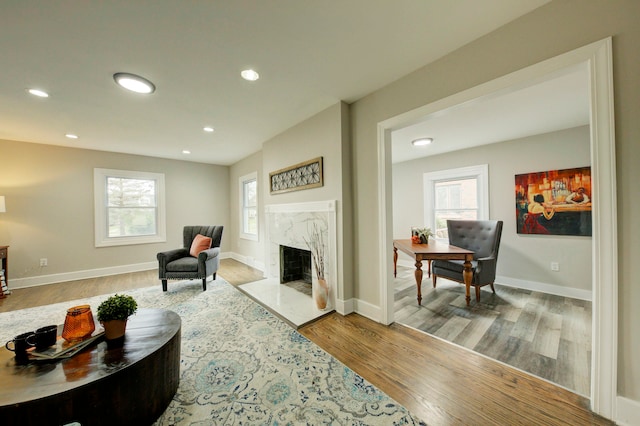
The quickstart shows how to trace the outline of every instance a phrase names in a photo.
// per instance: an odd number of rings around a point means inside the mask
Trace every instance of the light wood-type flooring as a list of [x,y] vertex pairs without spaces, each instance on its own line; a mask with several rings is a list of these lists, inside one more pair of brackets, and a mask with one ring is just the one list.
[[[107,276],[27,288],[15,289],[11,288],[11,281],[9,284],[12,294],[4,299],[0,299],[0,312],[4,312],[55,303],[79,299],[86,297],[111,293],[131,289],[147,287],[154,285],[161,286],[157,270],[146,271]],[[218,272],[227,281],[234,285],[238,285],[263,279],[263,272],[231,259],[222,259],[220,268]],[[171,280],[167,285],[171,287]]]
[[[506,365],[411,328],[398,324],[386,326],[356,314],[344,316],[334,313],[301,328],[301,333],[372,383],[430,425],[614,425],[591,412],[586,398]],[[152,285],[160,286],[156,270],[15,290],[7,299],[0,299],[0,312],[26,308]],[[223,259],[218,274],[232,284],[236,285],[261,279],[262,273],[233,260]]]
[[439,337],[558,384],[585,396],[590,395],[591,341],[591,302],[496,285],[496,295],[487,286],[482,288],[480,304],[472,297],[470,308],[466,307],[464,285],[444,279],[437,279],[437,289],[432,289],[432,281],[425,275],[422,285],[423,300],[421,306],[417,305],[414,268],[399,267],[395,285],[395,321]]

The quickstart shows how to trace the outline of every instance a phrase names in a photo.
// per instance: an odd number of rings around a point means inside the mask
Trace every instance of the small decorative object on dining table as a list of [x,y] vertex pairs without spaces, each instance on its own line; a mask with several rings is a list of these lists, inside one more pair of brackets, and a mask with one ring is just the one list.
[[412,227],[411,232],[412,236],[411,239],[414,244],[427,244],[430,237],[434,236],[434,234],[430,228],[422,227],[423,228],[416,227]]

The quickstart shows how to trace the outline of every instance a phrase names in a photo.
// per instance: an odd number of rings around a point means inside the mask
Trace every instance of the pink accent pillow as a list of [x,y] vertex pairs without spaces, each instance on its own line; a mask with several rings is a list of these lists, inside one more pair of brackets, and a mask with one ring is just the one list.
[[210,248],[212,243],[212,238],[204,236],[200,234],[197,234],[194,239],[191,246],[190,251],[190,255],[194,257],[198,257],[199,253]]

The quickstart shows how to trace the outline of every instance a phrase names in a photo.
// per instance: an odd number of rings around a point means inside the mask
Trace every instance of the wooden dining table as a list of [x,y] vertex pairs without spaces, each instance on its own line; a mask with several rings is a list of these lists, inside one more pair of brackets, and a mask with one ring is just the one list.
[[400,239],[393,240],[394,260],[394,278],[397,274],[397,269],[398,249],[415,259],[415,265],[416,269],[414,273],[417,287],[417,301],[420,306],[422,298],[421,285],[423,276],[422,265],[422,260],[463,260],[463,277],[465,288],[465,296],[467,307],[470,303],[470,289],[473,276],[471,262],[473,259],[474,252],[466,249],[432,240],[427,244],[414,244],[411,239]]

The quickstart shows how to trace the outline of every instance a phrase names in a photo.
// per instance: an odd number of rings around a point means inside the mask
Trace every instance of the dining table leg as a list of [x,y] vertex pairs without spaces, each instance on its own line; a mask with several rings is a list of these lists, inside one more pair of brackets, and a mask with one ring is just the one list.
[[469,306],[470,304],[470,289],[473,277],[471,259],[467,258],[463,265],[464,269],[463,270],[463,279],[465,286],[465,293],[466,305]]
[[416,268],[415,275],[417,290],[417,297],[418,305],[421,305],[422,296],[421,293],[421,285],[423,276],[422,265],[422,261],[417,259],[415,264]]
[[397,265],[398,253],[398,249],[394,246],[393,250],[394,252],[393,258],[394,266],[394,278],[397,277]]

